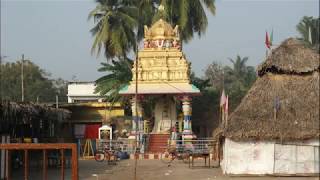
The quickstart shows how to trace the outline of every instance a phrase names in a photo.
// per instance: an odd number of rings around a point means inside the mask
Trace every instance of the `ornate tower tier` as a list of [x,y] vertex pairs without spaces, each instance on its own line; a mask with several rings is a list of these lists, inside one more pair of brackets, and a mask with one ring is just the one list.
[[137,53],[138,61],[134,62],[132,70],[133,77],[130,85],[122,89],[119,93],[126,95],[135,94],[136,68],[136,63],[138,62],[138,93],[141,94],[199,94],[201,91],[190,83],[190,67],[191,63],[186,60],[185,56],[181,50],[178,26],[172,28],[170,24],[161,19],[160,19],[149,28],[145,25],[144,30],[145,35],[144,42],[144,48]]
[[[144,49],[137,54],[139,59],[138,64],[138,83],[189,83],[190,79],[189,80],[190,70],[190,63],[188,63],[184,57],[183,53],[176,49],[160,50],[148,49]],[[132,82],[134,85],[136,78],[136,74],[135,63],[132,70],[133,76]]]

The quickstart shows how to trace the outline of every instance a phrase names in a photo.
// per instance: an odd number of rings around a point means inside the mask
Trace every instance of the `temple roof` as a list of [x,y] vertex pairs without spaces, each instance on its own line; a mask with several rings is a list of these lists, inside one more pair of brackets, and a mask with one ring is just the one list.
[[176,25],[174,29],[173,29],[171,25],[165,21],[161,19],[156,22],[149,28],[146,26],[144,26],[144,28],[145,40],[154,39],[175,39],[179,40],[178,26]]

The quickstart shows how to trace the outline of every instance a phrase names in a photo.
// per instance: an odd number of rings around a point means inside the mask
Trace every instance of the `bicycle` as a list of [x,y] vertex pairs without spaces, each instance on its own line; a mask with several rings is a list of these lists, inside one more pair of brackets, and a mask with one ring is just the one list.
[[107,162],[109,163],[113,162],[115,165],[117,160],[118,162],[118,155],[120,151],[116,150],[113,150],[106,148],[103,150],[99,150],[95,152],[95,156],[94,157],[97,162],[103,162],[105,160],[109,161]]

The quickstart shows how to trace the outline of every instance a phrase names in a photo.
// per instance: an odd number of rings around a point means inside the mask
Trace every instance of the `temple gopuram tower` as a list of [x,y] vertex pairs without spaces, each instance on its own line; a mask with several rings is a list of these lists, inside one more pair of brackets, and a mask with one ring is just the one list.
[[[168,23],[162,19],[160,19],[149,28],[145,25],[144,30],[144,48],[139,51],[133,66],[132,71],[133,76],[132,80],[128,86],[118,92],[123,95],[127,95],[132,97],[132,114],[134,120],[132,124],[132,135],[144,133],[144,126],[143,109],[140,102],[147,96],[153,96],[158,97],[154,111],[154,120],[151,134],[170,134],[170,127],[173,127],[178,122],[177,113],[177,106],[182,106],[183,120],[183,127],[182,131],[184,139],[192,138],[191,116],[192,112],[191,104],[192,102],[192,96],[199,95],[200,93],[199,89],[190,83],[190,67],[191,63],[187,61],[181,49],[178,26],[173,27]],[[136,80],[138,85],[137,93],[138,95],[138,102],[135,101],[136,85]],[[138,77],[136,78],[136,67],[138,61],[137,70]],[[137,105],[138,113],[136,114],[135,109]],[[135,132],[137,125],[139,132]]]

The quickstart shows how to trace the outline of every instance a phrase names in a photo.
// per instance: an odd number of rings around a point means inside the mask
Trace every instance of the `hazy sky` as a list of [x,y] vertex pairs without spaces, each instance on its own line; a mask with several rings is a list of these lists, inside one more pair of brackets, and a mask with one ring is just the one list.
[[[93,0],[64,1],[60,0],[1,0],[1,56],[8,56],[4,61],[14,61],[20,58],[23,52],[26,58],[30,59],[44,69],[51,73],[53,77],[61,77],[67,80],[71,80],[72,76],[76,76],[79,81],[93,81],[103,74],[96,72],[100,62],[105,61],[102,57],[98,59],[90,54],[90,50],[93,39],[89,31],[93,24],[87,20],[88,13],[96,6]],[[213,61],[217,61],[229,65],[228,58],[234,58],[237,54],[249,57],[248,64],[256,66],[264,60],[266,50],[264,45],[265,31],[269,31],[274,30],[274,44],[278,44],[282,41],[289,37],[297,37],[296,25],[303,16],[319,16],[319,5],[318,0],[216,0],[216,16],[209,16],[209,25],[206,34],[200,38],[196,37],[186,45],[184,45],[184,51],[188,60],[192,62],[192,69],[197,75],[202,76],[207,65]]]

